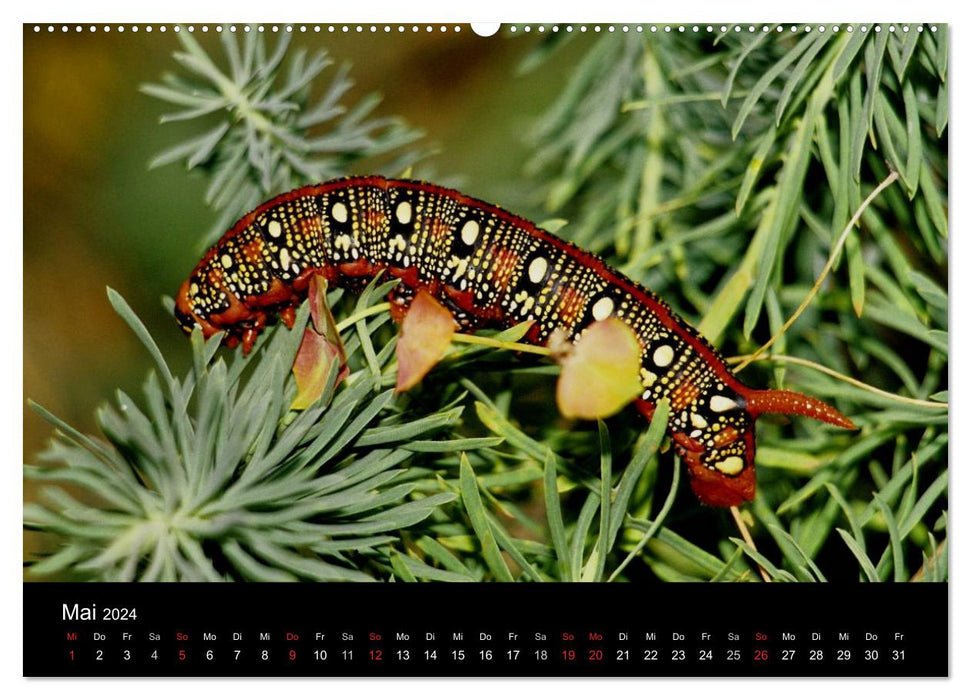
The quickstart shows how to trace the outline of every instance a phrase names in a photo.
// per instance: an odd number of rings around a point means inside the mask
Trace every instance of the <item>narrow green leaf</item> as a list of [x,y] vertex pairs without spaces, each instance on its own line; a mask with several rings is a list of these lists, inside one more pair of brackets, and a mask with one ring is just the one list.
[[422,536],[415,544],[420,549],[448,570],[465,577],[470,580],[475,580],[476,578],[468,567],[448,549],[437,540],[427,536]]
[[917,98],[912,82],[906,82],[903,87],[904,102],[906,118],[907,144],[906,161],[903,176],[904,181],[908,184],[908,193],[911,199],[916,195],[923,160],[923,144],[921,132],[921,121],[918,112]]
[[949,36],[949,25],[945,24],[937,24],[937,31],[932,34],[936,37],[936,47],[935,62],[938,76],[942,82],[946,82],[949,50],[948,46]]
[[247,545],[264,560],[286,571],[290,571],[300,577],[316,581],[338,581],[367,582],[374,581],[372,577],[359,571],[327,563],[315,558],[302,556],[264,541],[248,541]]
[[412,580],[418,578],[429,581],[437,581],[455,583],[474,582],[474,578],[469,575],[435,568],[422,562],[395,552],[392,558],[397,560],[400,564],[407,572],[411,576]]
[[149,352],[165,380],[165,385],[171,393],[174,386],[174,378],[160,350],[147,329],[121,295],[109,287],[107,292],[110,303],[115,310],[132,330]]
[[42,577],[68,570],[85,558],[90,556],[90,552],[87,547],[75,543],[70,544],[51,554],[47,555],[35,562],[30,563],[29,570],[32,577]]
[[512,581],[513,578],[499,551],[495,538],[491,530],[479,492],[475,475],[466,455],[462,453],[460,461],[460,489],[462,500],[474,530],[479,539],[482,546],[484,559],[495,577],[501,581]]
[[858,235],[852,233],[846,238],[845,247],[848,267],[851,302],[857,317],[862,317],[865,305],[866,283],[866,268]]
[[510,536],[493,515],[487,512],[486,514],[489,524],[491,533],[495,539],[496,544],[509,555],[512,560],[522,569],[523,575],[534,582],[539,583],[545,580],[529,561],[514,539]]
[[397,579],[409,583],[417,583],[418,579],[408,568],[404,563],[403,558],[400,553],[393,550],[389,558],[394,577],[392,580]]
[[410,451],[417,452],[432,453],[439,452],[443,453],[472,452],[483,449],[497,446],[505,442],[505,438],[498,436],[493,437],[463,438],[436,440],[419,440],[409,441],[401,446]]
[[948,307],[948,299],[947,292],[940,287],[935,281],[917,270],[910,270],[910,279],[913,283],[916,290],[928,303],[946,311]]
[[860,564],[861,569],[869,581],[874,583],[879,581],[879,577],[873,564],[869,559],[863,549],[847,531],[837,527],[837,531],[844,541],[851,552]]
[[599,419],[598,427],[600,454],[600,471],[601,479],[600,502],[600,524],[597,542],[595,548],[598,552],[596,565],[592,572],[592,581],[602,581],[606,559],[610,551],[609,546],[610,540],[612,468],[612,452],[609,433],[603,421]]
[[875,40],[866,45],[865,57],[867,80],[867,90],[864,97],[862,118],[856,126],[852,141],[852,170],[855,180],[859,183],[862,158],[867,134],[872,127],[875,107],[881,88],[881,70],[889,33],[884,31],[878,34]]
[[556,460],[552,451],[548,451],[544,466],[544,497],[548,522],[552,541],[557,558],[557,565],[561,581],[574,581],[578,580],[576,573],[571,566],[571,559],[568,548],[567,536],[564,525],[557,486],[557,479]]
[[655,457],[665,434],[671,404],[666,397],[657,403],[648,431],[638,443],[630,462],[625,470],[615,491],[611,513],[607,551],[612,551],[619,531],[628,512],[629,503],[635,487],[648,464]]
[[936,185],[929,165],[925,161],[921,169],[920,179],[921,191],[923,195],[923,201],[927,207],[927,212],[939,235],[943,238],[948,238],[948,223],[944,205],[942,201],[941,194]]
[[866,40],[873,33],[860,31],[860,25],[854,25],[853,30],[850,34],[850,39],[845,48],[840,54],[837,59],[833,71],[833,77],[834,83],[838,83],[841,79],[856,57]]
[[777,129],[774,125],[760,139],[756,150],[748,164],[736,198],[735,207],[735,215],[740,216],[759,175],[762,171],[767,156],[778,136]]
[[909,536],[911,532],[916,526],[927,514],[936,501],[947,491],[948,481],[948,474],[945,470],[934,481],[922,495],[910,512],[899,526],[900,537],[904,538]]
[[545,461],[548,448],[516,428],[493,408],[477,401],[475,405],[477,414],[480,420],[490,431],[503,438],[511,445],[521,450],[541,463]]
[[738,538],[730,537],[729,540],[738,547],[742,548],[746,555],[756,563],[760,565],[771,577],[775,581],[795,582],[798,580],[791,573],[776,566],[770,561],[747,543]]
[[777,525],[769,525],[769,529],[777,543],[781,545],[785,543],[788,556],[793,559],[793,563],[798,563],[798,559],[792,557],[792,552],[795,552],[805,565],[812,572],[814,580],[821,582],[826,582],[826,579],[821,571],[809,555],[790,534]]
[[894,582],[905,582],[907,578],[901,543],[895,516],[889,506],[879,495],[875,493],[874,500],[877,504],[884,518],[888,531],[893,562],[894,578]]
[[781,126],[783,115],[789,105],[789,101],[795,89],[805,83],[805,78],[811,67],[816,56],[828,43],[829,37],[824,33],[813,33],[814,38],[812,43],[802,56],[790,74],[780,94],[775,113],[775,127]]
[[911,315],[890,304],[883,300],[875,300],[867,306],[865,316],[872,320],[905,333],[939,350],[947,356],[948,350],[947,334],[942,331],[936,331],[928,328]]
[[[802,38],[796,46],[787,52],[767,70],[763,72],[761,77],[750,90],[746,98],[739,109],[731,130],[732,140],[736,139],[749,114],[771,84],[783,71],[816,41],[816,37],[810,33]],[[735,74],[746,54],[743,54],[740,58],[728,80],[729,80],[726,90],[730,91],[731,83],[734,79]],[[723,92],[722,99],[723,107],[727,102],[728,92]],[[756,46],[758,42],[752,42],[750,50]]]
[[158,153],[149,163],[149,169],[154,169],[186,158],[187,169],[192,169],[204,161],[211,155],[227,132],[230,126],[229,122],[223,122],[200,136],[183,142]]
[[599,506],[599,495],[591,491],[588,495],[577,519],[573,532],[570,546],[571,570],[574,574],[572,580],[580,580],[582,568],[582,561],[589,530]]
[[898,39],[902,33],[903,38],[900,48],[900,60],[897,75],[898,81],[905,85],[910,83],[905,80],[905,74],[911,58],[916,48],[921,35],[917,30],[917,25],[905,25],[909,27],[909,32],[897,32]]
[[776,207],[768,214],[772,217],[755,275],[755,283],[746,305],[743,332],[746,338],[750,337],[761,312],[769,281],[777,269],[777,255],[783,238],[791,228],[795,220],[796,207],[801,197],[803,181],[808,167],[814,123],[817,109],[821,108],[823,100],[822,93],[815,93],[806,112],[800,122],[789,146],[787,158],[779,177]]
[[844,514],[851,528],[854,539],[861,548],[865,547],[865,540],[862,529],[849,504],[837,488],[831,483],[824,484],[834,501],[838,503]]
[[[762,43],[768,34],[763,33],[756,36],[758,37],[746,43],[732,67],[722,90],[721,99],[722,108],[726,106],[730,97],[734,84],[735,79],[742,64],[750,53]],[[733,129],[733,138],[735,133]]]
[[949,115],[948,84],[943,81],[938,87],[937,95],[935,103],[935,121],[934,119],[935,130],[938,137],[942,136],[947,126]]
[[490,529],[480,537],[483,551],[483,557],[496,579],[501,582],[513,582],[514,579],[505,562],[502,557],[494,535]]

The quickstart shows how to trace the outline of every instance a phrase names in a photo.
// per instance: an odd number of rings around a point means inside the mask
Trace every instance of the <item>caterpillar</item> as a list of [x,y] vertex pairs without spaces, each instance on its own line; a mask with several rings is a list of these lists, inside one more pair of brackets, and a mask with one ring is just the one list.
[[630,327],[642,345],[640,378],[644,393],[633,403],[649,421],[659,400],[665,397],[671,402],[667,428],[675,450],[686,463],[693,492],[707,505],[729,507],[753,499],[755,491],[755,420],[763,413],[799,414],[852,430],[854,424],[834,408],[814,398],[790,391],[751,389],[734,376],[717,350],[658,296],[604,263],[602,259],[507,211],[454,190],[418,181],[363,175],[306,186],[271,199],[241,218],[205,255],[177,293],[175,315],[185,332],[198,324],[206,337],[225,330],[225,343],[249,351],[265,324],[278,317],[291,327],[313,274],[321,274],[332,284],[354,287],[383,273],[400,281],[390,295],[393,318],[400,323],[414,295],[423,288],[451,311],[460,329],[501,328],[532,320],[525,342],[542,345],[558,327],[574,342],[589,324],[615,316]]

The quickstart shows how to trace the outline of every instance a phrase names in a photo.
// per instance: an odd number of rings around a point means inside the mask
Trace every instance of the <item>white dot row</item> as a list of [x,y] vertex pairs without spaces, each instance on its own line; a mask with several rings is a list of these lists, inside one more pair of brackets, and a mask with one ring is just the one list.
[[[177,33],[182,31],[207,33],[211,30],[218,33],[225,31],[259,32],[338,33],[396,33],[441,32],[462,32],[462,27],[458,25],[227,25],[172,25],[171,30]],[[728,33],[769,33],[773,28],[767,25],[559,25],[512,25],[507,28],[510,33],[551,32],[635,33],[673,33]],[[869,31],[881,32],[884,27],[890,32],[897,32],[924,31],[924,25],[808,25],[775,26],[774,31],[778,33],[840,32]],[[99,31],[123,33],[129,31],[133,33],[158,31],[163,33],[169,30],[168,25],[102,25],[88,25],[87,30],[92,33]],[[33,32],[83,32],[85,27],[78,25],[33,25]],[[938,32],[937,25],[928,25],[931,32]]]
[[[597,33],[605,32],[610,33],[618,32],[627,33],[633,32],[668,33],[717,33],[767,33],[773,30],[778,33],[788,32],[793,33],[802,32],[806,33],[817,31],[821,33],[829,31],[838,32],[868,31],[871,27],[876,32],[881,32],[885,26],[889,32],[896,32],[898,27],[905,33],[914,30],[920,32],[924,31],[924,24],[910,25],[811,25],[777,25],[773,27],[766,25],[595,25],[553,25],[548,27],[544,25],[533,26],[527,25],[520,27],[513,25],[508,30],[513,33],[520,31],[528,33],[534,30],[539,33],[564,31],[584,33],[590,31]],[[935,25],[929,25],[930,31],[937,32],[939,28]]]
[[[442,33],[450,31],[459,32],[463,29],[457,25],[380,25],[204,25],[174,25],[170,27],[166,25],[101,25],[88,25],[87,30],[92,33],[99,31],[123,33],[127,31],[134,33],[141,31],[150,33],[156,30],[163,33],[170,29],[177,33],[182,31],[207,33],[211,31],[219,33],[226,31],[233,32],[255,32],[319,33],[323,32],[334,33],[361,33],[365,32],[376,33],[408,32],[417,33],[423,30],[430,33],[437,30]],[[72,31],[82,33],[86,27],[79,25],[34,25],[32,30],[36,33],[46,32],[51,33],[58,31],[65,33]]]

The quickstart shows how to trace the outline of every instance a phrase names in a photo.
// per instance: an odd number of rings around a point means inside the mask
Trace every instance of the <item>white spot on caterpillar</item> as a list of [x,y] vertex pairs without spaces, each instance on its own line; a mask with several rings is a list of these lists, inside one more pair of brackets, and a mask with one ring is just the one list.
[[223,268],[228,269],[232,267],[233,261],[232,257],[228,254],[224,253],[220,259],[221,264]]
[[644,386],[650,387],[655,383],[658,378],[656,374],[644,368],[641,368],[640,373]]
[[334,219],[340,223],[345,223],[348,219],[348,210],[346,205],[340,202],[338,202],[333,205],[331,212]]
[[665,367],[671,364],[674,357],[674,353],[673,348],[669,345],[662,345],[655,350],[653,354],[653,362],[659,367]]
[[289,251],[284,247],[280,252],[279,258],[281,267],[285,269],[289,268],[291,262],[290,257]]
[[531,282],[538,284],[544,277],[548,268],[548,263],[546,259],[542,257],[538,257],[532,261],[528,269],[528,275]]
[[396,217],[401,224],[409,224],[412,219],[412,206],[410,202],[406,201],[402,201],[397,205],[396,212]]
[[716,395],[710,399],[709,405],[712,411],[717,412],[725,412],[737,408],[736,402],[731,399],[724,396]]
[[407,242],[401,234],[398,234],[395,238],[393,242],[397,246],[398,250],[403,252],[407,246]]
[[199,287],[197,283],[194,282],[190,284],[189,289],[189,293],[194,296],[194,295],[198,294],[199,290]]
[[268,224],[267,229],[270,236],[276,238],[280,236],[282,232],[282,226],[279,221],[275,220],[271,220]]
[[470,220],[465,223],[461,231],[461,237],[463,242],[467,245],[472,246],[476,241],[480,232],[480,227],[478,222]]
[[335,247],[346,252],[351,248],[352,241],[350,236],[346,234],[342,234],[336,238],[334,243]]
[[722,461],[716,463],[715,468],[724,473],[731,475],[736,475],[744,469],[744,463],[740,456],[731,456]]
[[696,413],[691,413],[691,424],[695,427],[701,429],[707,427],[707,421],[700,415]]
[[594,304],[592,310],[592,316],[597,321],[602,321],[610,316],[614,309],[614,303],[612,299],[608,297],[603,297]]

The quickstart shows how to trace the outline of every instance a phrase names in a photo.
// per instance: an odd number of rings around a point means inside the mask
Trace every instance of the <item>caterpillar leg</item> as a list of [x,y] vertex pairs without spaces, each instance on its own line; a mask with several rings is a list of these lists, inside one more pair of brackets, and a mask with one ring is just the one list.
[[[439,303],[451,313],[459,329],[464,332],[472,331],[482,328],[486,322],[482,319],[476,317],[471,314],[448,295],[436,295],[432,289],[427,290],[437,299]],[[391,306],[390,313],[396,324],[401,325],[408,310],[417,292],[418,291],[405,285],[401,284],[388,294],[388,300]]]
[[292,329],[296,319],[296,314],[294,306],[288,306],[280,312],[280,317],[288,329]]
[[251,327],[245,330],[242,335],[243,352],[244,356],[248,355],[254,346],[257,339],[259,331],[255,328]]
[[390,291],[387,298],[390,305],[390,314],[393,320],[397,325],[401,325],[415,295],[414,290],[400,283],[398,286]]

